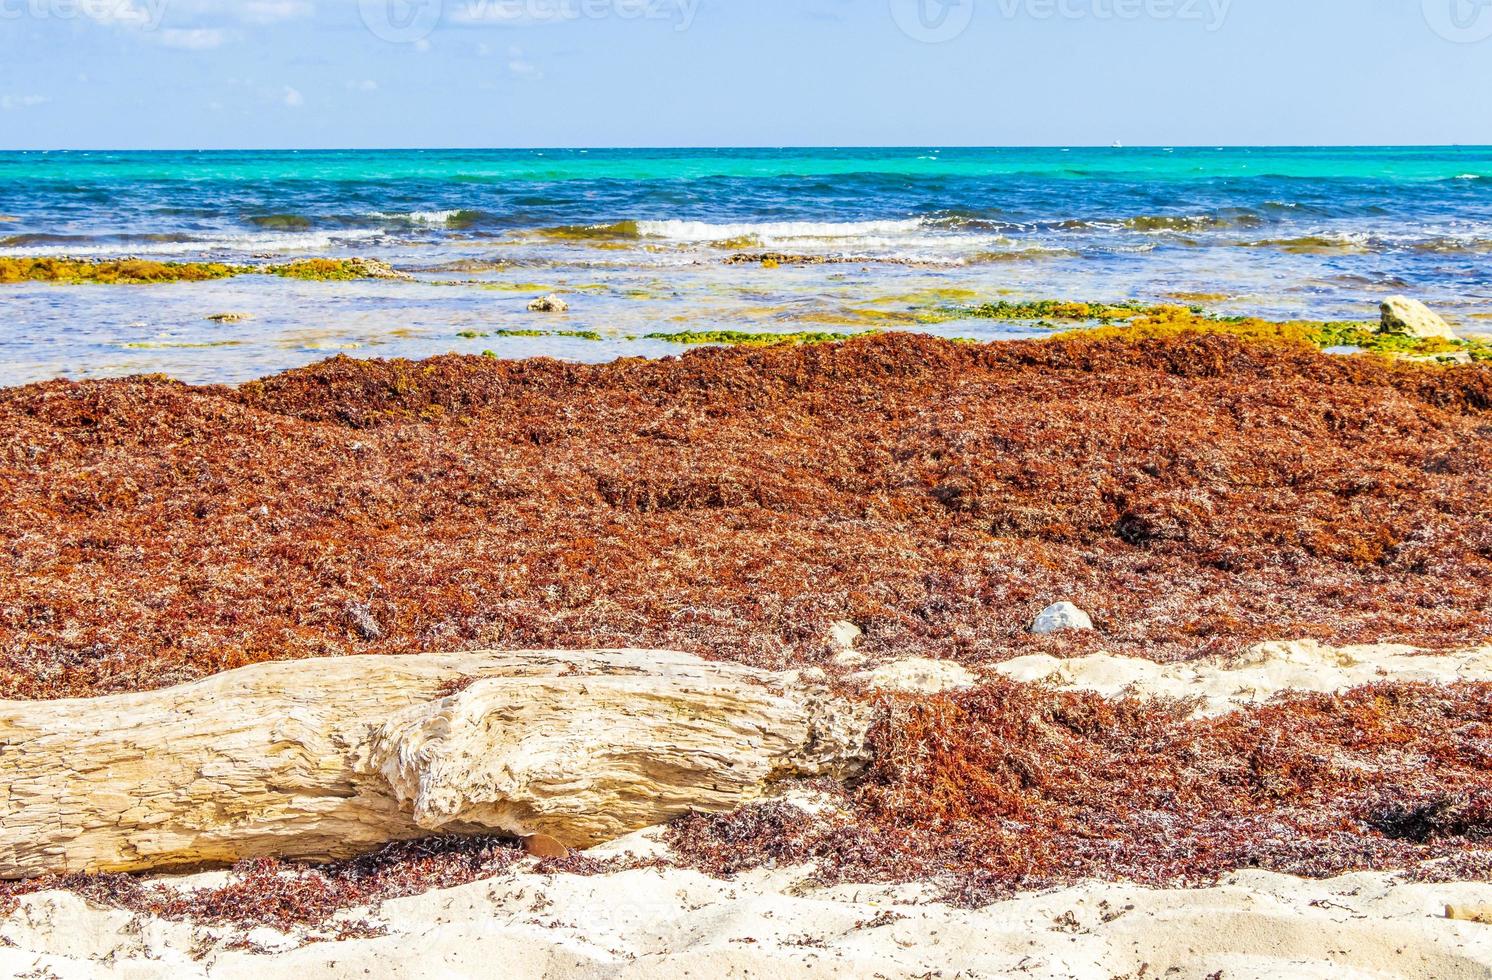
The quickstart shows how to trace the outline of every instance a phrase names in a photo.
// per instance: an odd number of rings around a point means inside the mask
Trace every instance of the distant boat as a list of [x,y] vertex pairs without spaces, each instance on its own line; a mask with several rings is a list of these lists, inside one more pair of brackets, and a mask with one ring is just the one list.
[[1120,141],[1116,141],[1112,144],[1112,148],[1117,149],[1124,149],[1124,144]]

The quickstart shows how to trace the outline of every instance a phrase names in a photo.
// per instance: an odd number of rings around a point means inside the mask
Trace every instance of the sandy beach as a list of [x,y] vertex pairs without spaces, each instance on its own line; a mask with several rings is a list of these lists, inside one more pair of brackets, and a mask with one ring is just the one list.
[[971,912],[918,900],[917,889],[864,886],[803,887],[804,869],[786,868],[723,882],[685,871],[636,871],[594,879],[532,872],[386,903],[379,911],[348,914],[385,932],[377,938],[303,944],[303,938],[262,927],[236,943],[219,928],[175,923],[97,908],[66,892],[31,896],[0,927],[0,967],[10,975],[70,978],[282,977],[327,978],[369,975],[420,978],[481,973],[499,963],[508,977],[589,977],[808,976],[812,977],[1027,976],[1107,980],[1121,976],[1265,978],[1482,978],[1492,973],[1492,925],[1446,920],[1446,904],[1486,910],[1492,905],[1492,884],[1408,884],[1370,872],[1312,883],[1265,872],[1240,872],[1209,889],[1166,891],[1099,883],[1029,895]]

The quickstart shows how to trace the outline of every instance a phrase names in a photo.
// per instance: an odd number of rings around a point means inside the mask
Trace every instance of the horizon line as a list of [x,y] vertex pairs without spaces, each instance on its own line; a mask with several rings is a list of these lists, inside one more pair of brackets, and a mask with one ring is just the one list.
[[102,153],[243,153],[266,152],[299,153],[396,152],[580,152],[737,151],[748,150],[771,151],[960,150],[1206,150],[1296,150],[1355,149],[1492,150],[1492,144],[1470,143],[1284,143],[1276,144],[1182,143],[1146,144],[1057,143],[1043,144],[944,144],[922,143],[898,144],[722,144],[708,145],[556,146],[532,145],[499,146],[477,145],[418,146],[265,146],[219,147],[40,147],[0,148],[3,154]]

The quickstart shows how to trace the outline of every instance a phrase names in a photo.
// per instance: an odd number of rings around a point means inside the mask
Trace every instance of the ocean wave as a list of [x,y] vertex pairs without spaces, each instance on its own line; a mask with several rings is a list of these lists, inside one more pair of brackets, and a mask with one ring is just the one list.
[[[148,256],[208,256],[226,254],[294,253],[321,252],[379,237],[383,233],[373,230],[353,231],[264,234],[182,239],[176,236],[152,236],[152,240],[140,240],[143,236],[19,236],[0,240],[0,254],[33,256],[114,257],[136,254]],[[27,242],[22,240],[48,237],[67,239],[49,243]]]
[[921,219],[923,226],[939,230],[961,232],[990,232],[995,233],[1018,232],[1030,232],[1038,227],[1037,223],[1015,221],[1005,218],[997,218],[957,211],[949,211]]
[[1427,239],[1410,243],[1409,248],[1414,251],[1441,254],[1483,254],[1492,253],[1492,239],[1475,237],[1451,237],[1447,236]]
[[1131,244],[1112,244],[1091,246],[1090,251],[1109,254],[1143,254],[1155,251],[1158,247],[1157,243],[1150,242]]
[[836,244],[858,248],[896,247],[912,243],[927,246],[941,239],[948,244],[977,239],[977,247],[986,249],[1006,243],[1008,237],[1054,232],[1110,234],[1128,232],[1156,233],[1255,228],[1270,224],[1269,219],[1253,211],[1242,211],[1191,215],[1143,215],[1126,218],[1079,218],[1021,221],[954,212],[942,212],[917,218],[858,221],[774,221],[712,222],[676,219],[627,221],[586,225],[567,225],[536,229],[529,234],[554,241],[611,242],[649,239],[686,244],[715,244],[730,247]]
[[1013,230],[1053,231],[1075,233],[1104,233],[1137,232],[1151,234],[1258,228],[1270,223],[1269,219],[1255,211],[1242,209],[1223,213],[1179,215],[1136,215],[1125,218],[1113,217],[1070,218],[1038,222],[1026,225],[1012,224],[1005,226]]
[[869,255],[871,251],[929,244],[940,230],[952,230],[937,219],[912,219],[848,222],[775,221],[722,223],[676,219],[634,220],[586,225],[563,225],[535,229],[522,234],[556,242],[590,243],[599,247],[628,242],[667,244],[678,247],[705,246],[739,251],[754,248],[787,248],[808,249],[831,247]]
[[449,209],[445,210],[420,210],[408,212],[373,212],[371,217],[386,222],[425,227],[459,229],[471,227],[490,217],[487,212],[471,209]]
[[1288,238],[1271,239],[1237,243],[1241,246],[1252,248],[1271,248],[1297,254],[1361,254],[1373,251],[1373,238],[1366,233],[1344,233],[1311,234]]
[[613,241],[640,238],[639,223],[634,221],[622,221],[608,224],[578,225],[563,225],[534,229],[531,233],[542,238],[559,241]]
[[1267,223],[1265,218],[1254,212],[1242,211],[1236,213],[1193,215],[1142,215],[1123,220],[1123,226],[1129,230],[1149,233],[1162,232],[1189,232],[1215,230],[1258,228]]
[[277,213],[279,214],[252,215],[245,218],[246,223],[255,227],[267,230],[301,230],[310,229],[315,223],[314,219],[304,215],[289,213]]
[[635,223],[638,234],[645,237],[691,242],[709,242],[753,237],[763,241],[814,239],[860,239],[899,235],[910,235],[926,229],[928,224],[922,219],[915,219],[850,222],[774,222],[726,224],[679,220],[639,221]]
[[35,248],[101,245],[152,245],[166,243],[190,243],[200,241],[194,236],[176,233],[157,233],[78,235],[39,233],[31,233],[0,238],[0,248]]

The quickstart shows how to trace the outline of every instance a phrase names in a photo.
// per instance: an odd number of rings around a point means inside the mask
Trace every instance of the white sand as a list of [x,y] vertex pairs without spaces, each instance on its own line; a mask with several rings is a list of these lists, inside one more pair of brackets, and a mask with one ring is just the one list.
[[[386,903],[378,910],[351,913],[388,931],[378,939],[313,943],[261,929],[250,936],[258,951],[227,949],[238,934],[90,906],[73,894],[54,892],[30,897],[0,925],[0,976],[145,980],[207,977],[252,980],[347,978],[520,978],[919,977],[1209,978],[1389,978],[1492,978],[1492,925],[1446,919],[1448,904],[1476,910],[1492,907],[1492,884],[1409,885],[1383,874],[1358,874],[1318,883],[1262,872],[1237,873],[1215,889],[1159,891],[1097,882],[966,911],[933,903],[927,886],[815,888],[807,882],[808,868],[763,871],[726,883],[685,871],[638,871],[593,878],[516,873],[469,886]],[[1431,681],[1492,680],[1492,649],[1425,655],[1400,646],[1331,649],[1309,643],[1267,644],[1229,661],[1168,665],[1102,655],[1069,661],[1033,656],[999,666],[998,672],[1018,680],[1100,692],[1202,699],[1201,713],[1224,713],[1288,690],[1339,691],[1386,679]],[[966,678],[918,664],[880,679],[915,687],[965,686]],[[657,850],[656,832],[644,832],[594,854]],[[175,880],[180,888],[218,884],[220,874]]]
[[[682,871],[636,871],[596,878],[515,873],[487,882],[388,903],[367,919],[389,930],[380,939],[308,943],[263,929],[250,936],[264,951],[227,951],[224,930],[172,923],[89,906],[74,895],[54,892],[32,897],[0,926],[0,975],[69,978],[220,978],[316,980],[347,977],[565,977],[610,978],[1019,976],[1095,978],[1138,977],[1206,978],[1221,970],[1227,980],[1256,977],[1345,978],[1369,977],[1492,978],[1492,926],[1447,920],[1445,906],[1492,903],[1492,884],[1406,885],[1382,874],[1359,874],[1319,883],[1260,872],[1240,873],[1219,887],[1198,891],[1157,891],[1127,886],[1094,884],[1023,897],[971,913],[926,901],[926,888],[847,886],[825,889],[805,885],[806,868],[758,872],[729,883]],[[647,833],[622,846],[645,845]]]
[[1067,661],[1045,655],[1025,657],[998,665],[993,671],[1016,681],[1047,684],[1066,690],[1091,691],[1110,698],[1129,693],[1144,697],[1201,698],[1198,716],[1218,715],[1267,700],[1284,691],[1335,693],[1385,681],[1408,681],[1446,684],[1461,681],[1492,682],[1492,647],[1441,653],[1422,653],[1411,647],[1385,645],[1333,648],[1311,641],[1260,644],[1234,659],[1162,665],[1146,660],[1100,654]]

